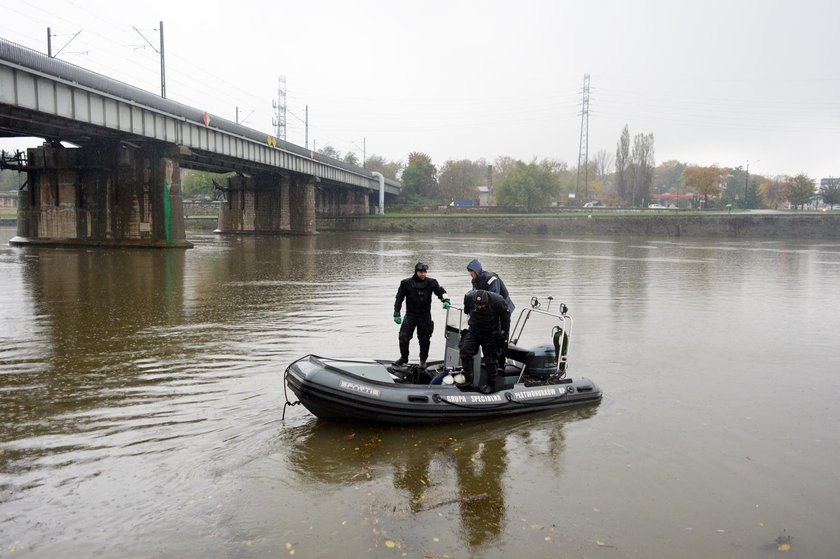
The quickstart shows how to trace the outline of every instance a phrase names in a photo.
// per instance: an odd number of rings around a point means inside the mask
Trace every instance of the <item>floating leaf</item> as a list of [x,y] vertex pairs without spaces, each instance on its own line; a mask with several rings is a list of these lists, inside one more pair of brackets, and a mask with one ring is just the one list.
[[790,551],[791,547],[789,543],[783,543],[778,546],[778,551],[782,552],[786,552]]
[[386,547],[390,549],[394,548],[396,547],[396,543],[393,540],[387,539],[385,542]]
[[353,440],[355,437],[355,433],[348,433],[350,434],[346,434],[343,436],[343,440],[348,441]]

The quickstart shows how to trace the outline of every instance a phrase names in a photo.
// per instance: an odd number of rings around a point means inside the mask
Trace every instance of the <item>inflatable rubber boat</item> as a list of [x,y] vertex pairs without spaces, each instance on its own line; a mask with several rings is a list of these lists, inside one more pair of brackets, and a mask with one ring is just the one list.
[[[452,306],[447,309],[444,360],[428,362],[425,368],[410,364],[396,366],[390,360],[333,358],[308,354],[291,363],[285,371],[285,383],[299,400],[292,403],[286,394],[286,406],[300,404],[319,418],[331,420],[417,424],[456,422],[567,408],[600,402],[602,394],[597,384],[590,379],[569,377],[569,343],[572,330],[572,319],[565,304],[560,304],[556,312],[550,311],[551,297],[543,310],[538,299],[532,297],[530,306],[521,310],[514,326],[505,353],[504,365],[498,368],[494,386],[487,387],[487,372],[481,359],[475,359],[472,375],[464,375],[460,363],[458,344],[465,331],[467,316],[460,307]],[[521,345],[527,325],[529,332],[536,328],[544,335],[531,346]]]

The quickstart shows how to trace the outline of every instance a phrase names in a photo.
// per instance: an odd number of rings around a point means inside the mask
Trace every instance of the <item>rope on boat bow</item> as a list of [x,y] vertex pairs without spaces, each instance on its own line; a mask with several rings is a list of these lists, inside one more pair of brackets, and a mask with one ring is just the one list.
[[284,404],[281,417],[281,421],[285,419],[286,408],[302,404],[299,400],[294,402],[290,402],[288,397],[287,390],[287,378],[289,373],[289,369],[296,363],[311,356],[317,357],[312,354],[308,354],[294,361],[288,365],[284,372],[283,382],[284,396],[286,400]]

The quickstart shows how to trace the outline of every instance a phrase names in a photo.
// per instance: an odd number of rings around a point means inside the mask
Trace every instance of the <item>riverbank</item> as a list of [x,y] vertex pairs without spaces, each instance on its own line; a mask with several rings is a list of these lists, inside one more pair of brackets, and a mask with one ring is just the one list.
[[[840,213],[718,214],[675,214],[637,215],[592,213],[588,214],[561,214],[554,216],[512,215],[439,215],[318,217],[316,229],[320,232],[349,232],[353,231],[395,233],[419,232],[441,234],[541,234],[563,237],[602,236],[750,238],[840,239]],[[186,230],[208,232],[217,229],[218,219],[212,216],[186,217]],[[0,219],[0,227],[14,227],[17,221],[13,219]]]
[[650,215],[600,214],[594,212],[590,214],[563,214],[552,216],[505,215],[457,216],[358,216],[317,218],[317,231],[357,231],[390,233],[425,232],[440,234],[539,234],[574,237],[585,236],[717,237],[722,238],[775,238],[840,239],[840,213],[722,214],[660,214]]

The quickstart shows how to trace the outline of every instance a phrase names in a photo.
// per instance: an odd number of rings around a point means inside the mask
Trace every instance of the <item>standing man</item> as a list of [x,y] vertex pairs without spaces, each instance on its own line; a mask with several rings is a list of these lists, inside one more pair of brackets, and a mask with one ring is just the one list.
[[508,309],[509,313],[513,313],[515,306],[509,296],[508,291],[504,283],[496,273],[483,270],[479,260],[475,259],[467,264],[467,269],[472,279],[472,286],[474,290],[485,290],[502,296]]
[[[401,325],[399,333],[399,347],[401,356],[393,365],[404,365],[408,362],[409,354],[409,344],[416,327],[420,351],[420,367],[425,368],[434,326],[431,315],[431,299],[433,294],[442,301],[444,309],[448,309],[450,304],[449,298],[444,289],[436,279],[427,277],[428,265],[418,262],[415,267],[414,275],[401,281],[396,294],[393,319],[396,324]],[[403,300],[406,300],[406,312],[404,320],[400,316]]]
[[498,357],[503,354],[508,342],[510,327],[510,313],[503,297],[485,290],[475,290],[467,293],[464,299],[464,311],[469,314],[468,329],[460,342],[460,359],[465,376],[469,378],[472,374],[474,366],[474,358],[480,346],[485,359],[488,381],[487,385],[479,388],[487,394],[493,390],[497,372]]

